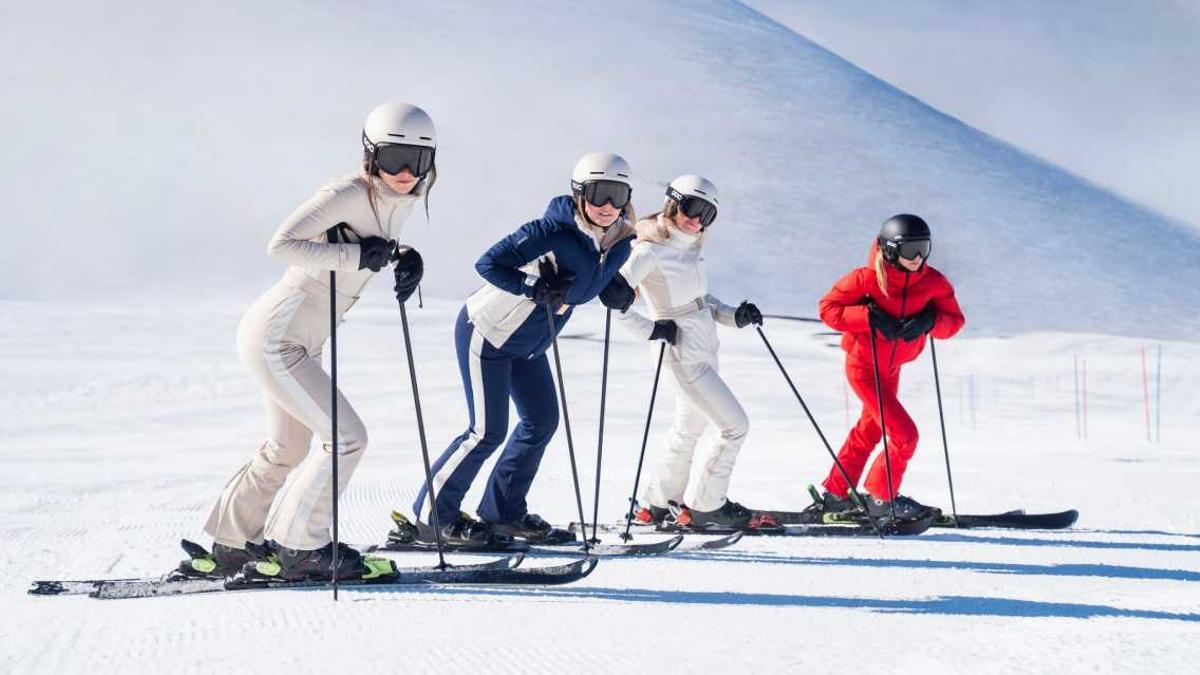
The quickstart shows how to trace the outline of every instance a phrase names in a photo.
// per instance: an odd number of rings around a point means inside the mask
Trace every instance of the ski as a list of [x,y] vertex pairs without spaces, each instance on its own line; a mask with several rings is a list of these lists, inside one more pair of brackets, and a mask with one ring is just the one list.
[[101,579],[79,580],[36,580],[31,582],[32,586],[27,592],[31,595],[73,595],[90,593],[100,584],[106,582],[127,582],[145,580],[136,578],[127,578],[125,579],[113,579],[109,580]]
[[1077,521],[1079,514],[1076,509],[1053,513],[1039,513],[1029,514],[1020,509],[1003,513],[978,515],[960,514],[957,518],[947,513],[934,522],[933,526],[941,528],[994,528],[1017,529],[1065,529],[1070,527]]
[[[921,520],[896,523],[878,523],[879,532],[868,522],[790,524],[741,530],[726,528],[696,529],[669,524],[655,526],[643,525],[634,527],[634,531],[694,535],[724,536],[737,533],[744,536],[785,537],[874,537],[882,534],[886,536],[909,536],[921,534],[932,526],[935,517],[932,515]],[[623,532],[625,527],[623,523],[602,524],[599,529],[605,532]]]
[[[223,590],[221,587],[228,579],[213,577],[188,577],[174,571],[158,577],[78,580],[39,580],[32,582],[32,586],[27,592],[32,595],[71,595],[90,594],[96,591],[102,586],[123,586],[143,588],[153,587],[193,589],[186,592],[200,592],[200,588],[215,587],[211,590]],[[519,566],[523,560],[524,555],[519,553],[496,560],[466,565],[457,566],[453,569],[481,570],[492,569],[513,569]],[[437,568],[420,566],[418,567],[397,568],[398,574]]]
[[[683,536],[676,534],[669,538],[654,542],[624,543],[607,544],[603,543],[592,544],[587,552],[590,555],[600,557],[616,557],[662,555],[676,549],[683,541]],[[560,544],[531,544],[523,542],[517,542],[505,547],[453,547],[446,550],[458,553],[493,553],[499,551],[518,551],[532,555],[560,555],[584,553],[583,544],[577,540]],[[405,542],[389,541],[385,544],[368,546],[364,551],[369,552],[391,552],[428,551],[436,550],[433,544],[420,542]]]
[[[586,577],[596,566],[597,558],[583,558],[563,565],[529,568],[517,568],[510,563],[519,556],[479,565],[468,565],[439,569],[435,567],[398,568],[393,565],[381,573],[376,568],[372,577],[339,580],[339,586],[382,588],[409,586],[432,586],[450,584],[475,585],[558,585],[570,583]],[[329,580],[313,580],[291,581],[276,578],[239,575],[229,580],[185,580],[173,583],[104,583],[91,593],[90,597],[104,599],[120,599],[214,592],[233,592],[251,590],[267,590],[321,588],[329,586]]]
[[[931,527],[944,528],[995,528],[1018,529],[1065,529],[1071,527],[1078,518],[1078,510],[1069,510],[1060,512],[1029,514],[1020,509],[1008,512],[993,514],[960,514],[956,521],[953,516],[944,513],[932,522]],[[811,515],[802,511],[764,511],[779,523],[788,525],[799,524],[811,524]],[[823,523],[828,524],[832,522],[858,522],[862,517],[850,519],[835,516],[832,518],[826,517]]]
[[[742,539],[746,533],[742,531],[734,531],[726,534],[685,531],[677,531],[674,536],[682,542],[673,546],[670,550],[680,552],[698,550],[718,550],[732,546]],[[645,526],[634,525],[631,531],[631,535],[658,534],[664,534],[669,532],[653,530]],[[624,525],[618,524],[614,525],[601,525],[598,531],[620,534],[624,533]],[[696,541],[697,537],[691,541],[683,542],[684,535],[698,535],[701,534],[711,534],[702,541]],[[579,531],[578,523],[571,523],[568,528],[574,531]]]

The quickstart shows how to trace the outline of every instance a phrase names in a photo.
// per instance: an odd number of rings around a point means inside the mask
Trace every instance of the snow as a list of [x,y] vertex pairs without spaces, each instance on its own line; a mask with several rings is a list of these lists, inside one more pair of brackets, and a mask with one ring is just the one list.
[[[1194,445],[1200,408],[1200,345],[1163,342],[1162,443],[1147,443],[1139,350],[1148,347],[1151,396],[1157,343],[1129,338],[1041,333],[1011,338],[955,339],[938,345],[958,506],[968,511],[1081,509],[1077,528],[1063,532],[935,531],[910,540],[745,539],[729,550],[633,560],[604,559],[591,577],[570,586],[544,589],[474,588],[345,591],[338,605],[322,590],[118,601],[24,596],[30,579],[151,576],[176,564],[180,536],[207,542],[200,526],[225,479],[262,440],[259,391],[237,362],[232,343],[241,299],[213,298],[190,306],[110,306],[5,302],[0,305],[11,327],[0,335],[0,402],[6,411],[0,453],[0,595],[0,671],[38,672],[292,668],[305,672],[355,666],[446,672],[836,670],[928,671],[931,667],[988,672],[1023,670],[1188,671],[1200,655],[1200,518],[1189,495],[1200,471]],[[372,430],[372,443],[342,503],[342,530],[350,542],[379,542],[393,507],[407,508],[422,471],[396,311],[380,283],[343,323],[339,337],[342,386]],[[755,333],[722,329],[723,370],[751,416],[752,430],[735,473],[732,496],[755,507],[801,508],[805,484],[822,479],[829,461]],[[651,348],[614,333],[601,499],[601,517],[615,520],[630,490],[653,370]],[[438,451],[464,424],[462,396],[449,338],[457,303],[439,301],[409,312],[431,450]],[[839,352],[814,324],[769,320],[765,330],[832,442],[839,444],[846,428]],[[603,313],[587,306],[570,323],[561,345],[584,496],[590,510],[594,470]],[[906,478],[905,491],[934,504],[947,501],[929,360],[907,366],[902,394],[924,437]],[[577,518],[562,432],[552,442],[529,502],[558,523]],[[1089,439],[1076,440],[1073,373],[1075,355],[1088,358]],[[648,451],[656,453],[671,415],[671,386],[664,384]],[[430,562],[432,554],[402,554],[405,564]]]

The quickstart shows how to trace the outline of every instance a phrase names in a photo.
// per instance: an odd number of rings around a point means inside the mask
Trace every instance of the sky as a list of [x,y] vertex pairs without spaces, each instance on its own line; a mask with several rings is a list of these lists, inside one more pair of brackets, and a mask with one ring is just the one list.
[[1195,191],[1200,179],[1200,1],[1191,0],[1008,0],[1002,3],[978,0],[821,0],[749,0],[748,4],[940,110],[1076,173],[1200,229],[1200,202]]

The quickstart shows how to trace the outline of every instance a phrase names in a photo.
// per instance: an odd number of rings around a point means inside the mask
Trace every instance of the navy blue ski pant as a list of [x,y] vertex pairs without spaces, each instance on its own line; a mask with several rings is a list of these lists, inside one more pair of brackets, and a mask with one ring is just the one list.
[[[520,418],[493,469],[477,512],[479,517],[494,524],[511,522],[527,513],[526,498],[546,447],[557,429],[559,416],[555,386],[546,354],[514,355],[494,347],[473,329],[464,307],[457,320],[455,332],[456,349],[467,402],[469,427],[454,440],[432,466],[438,519],[443,527],[457,519],[462,501],[484,462],[503,442],[508,432],[509,400],[513,402]],[[423,485],[412,508],[422,522],[429,523],[427,492]]]

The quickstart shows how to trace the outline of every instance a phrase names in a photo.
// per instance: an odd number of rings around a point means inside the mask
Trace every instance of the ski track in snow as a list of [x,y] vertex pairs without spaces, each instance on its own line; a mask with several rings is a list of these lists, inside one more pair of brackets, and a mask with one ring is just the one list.
[[[1137,340],[1054,334],[949,341],[939,353],[960,510],[1081,508],[1079,525],[1066,532],[934,531],[907,541],[747,538],[731,549],[647,559],[605,559],[588,579],[562,588],[347,589],[336,606],[324,589],[120,601],[28,597],[23,592],[34,577],[117,577],[159,574],[180,560],[179,537],[208,541],[200,529],[225,478],[258,444],[262,421],[253,383],[236,362],[231,337],[237,313],[122,310],[136,330],[108,330],[113,315],[81,307],[66,318],[67,335],[89,332],[102,359],[71,356],[62,339],[19,340],[0,357],[0,367],[20,385],[0,389],[0,402],[18,412],[4,420],[0,456],[0,555],[6,611],[0,618],[0,672],[193,671],[261,667],[319,670],[341,664],[442,672],[587,672],[842,669],[915,672],[939,666],[988,672],[1020,670],[1187,671],[1200,655],[1200,521],[1184,495],[1200,473],[1194,450],[1200,379],[1197,344],[1167,343],[1162,445],[1146,444]],[[392,507],[408,510],[422,473],[405,366],[387,298],[368,297],[342,329],[342,386],[371,427],[373,442],[342,502],[344,540],[364,544],[383,540]],[[822,478],[828,459],[754,333],[722,330],[724,371],[752,417],[752,430],[734,475],[733,497],[754,506],[798,509],[805,504],[804,484]],[[606,521],[621,514],[631,481],[651,376],[652,350],[614,332],[601,513]],[[457,304],[435,302],[411,315],[431,453],[437,454],[464,423],[459,378],[447,337]],[[814,325],[772,320],[765,328],[833,443],[846,431],[839,353]],[[590,516],[601,344],[585,340],[562,341],[582,484]],[[927,359],[906,367],[903,395],[924,435],[906,481],[906,491],[929,502],[945,502],[945,477]],[[532,506],[558,523],[577,518],[561,429],[529,498]],[[1072,357],[1089,355],[1089,442],[1075,440]],[[672,386],[665,379],[648,455],[651,463],[670,418]],[[598,335],[603,313],[584,307],[566,333]],[[39,383],[36,373],[49,361],[77,373]],[[36,305],[5,303],[15,320],[37,322]],[[975,415],[958,389],[974,377]],[[433,555],[393,554],[408,564],[428,564]],[[185,357],[221,345],[200,361]],[[534,556],[526,567],[560,560]],[[161,358],[139,358],[153,347]]]

